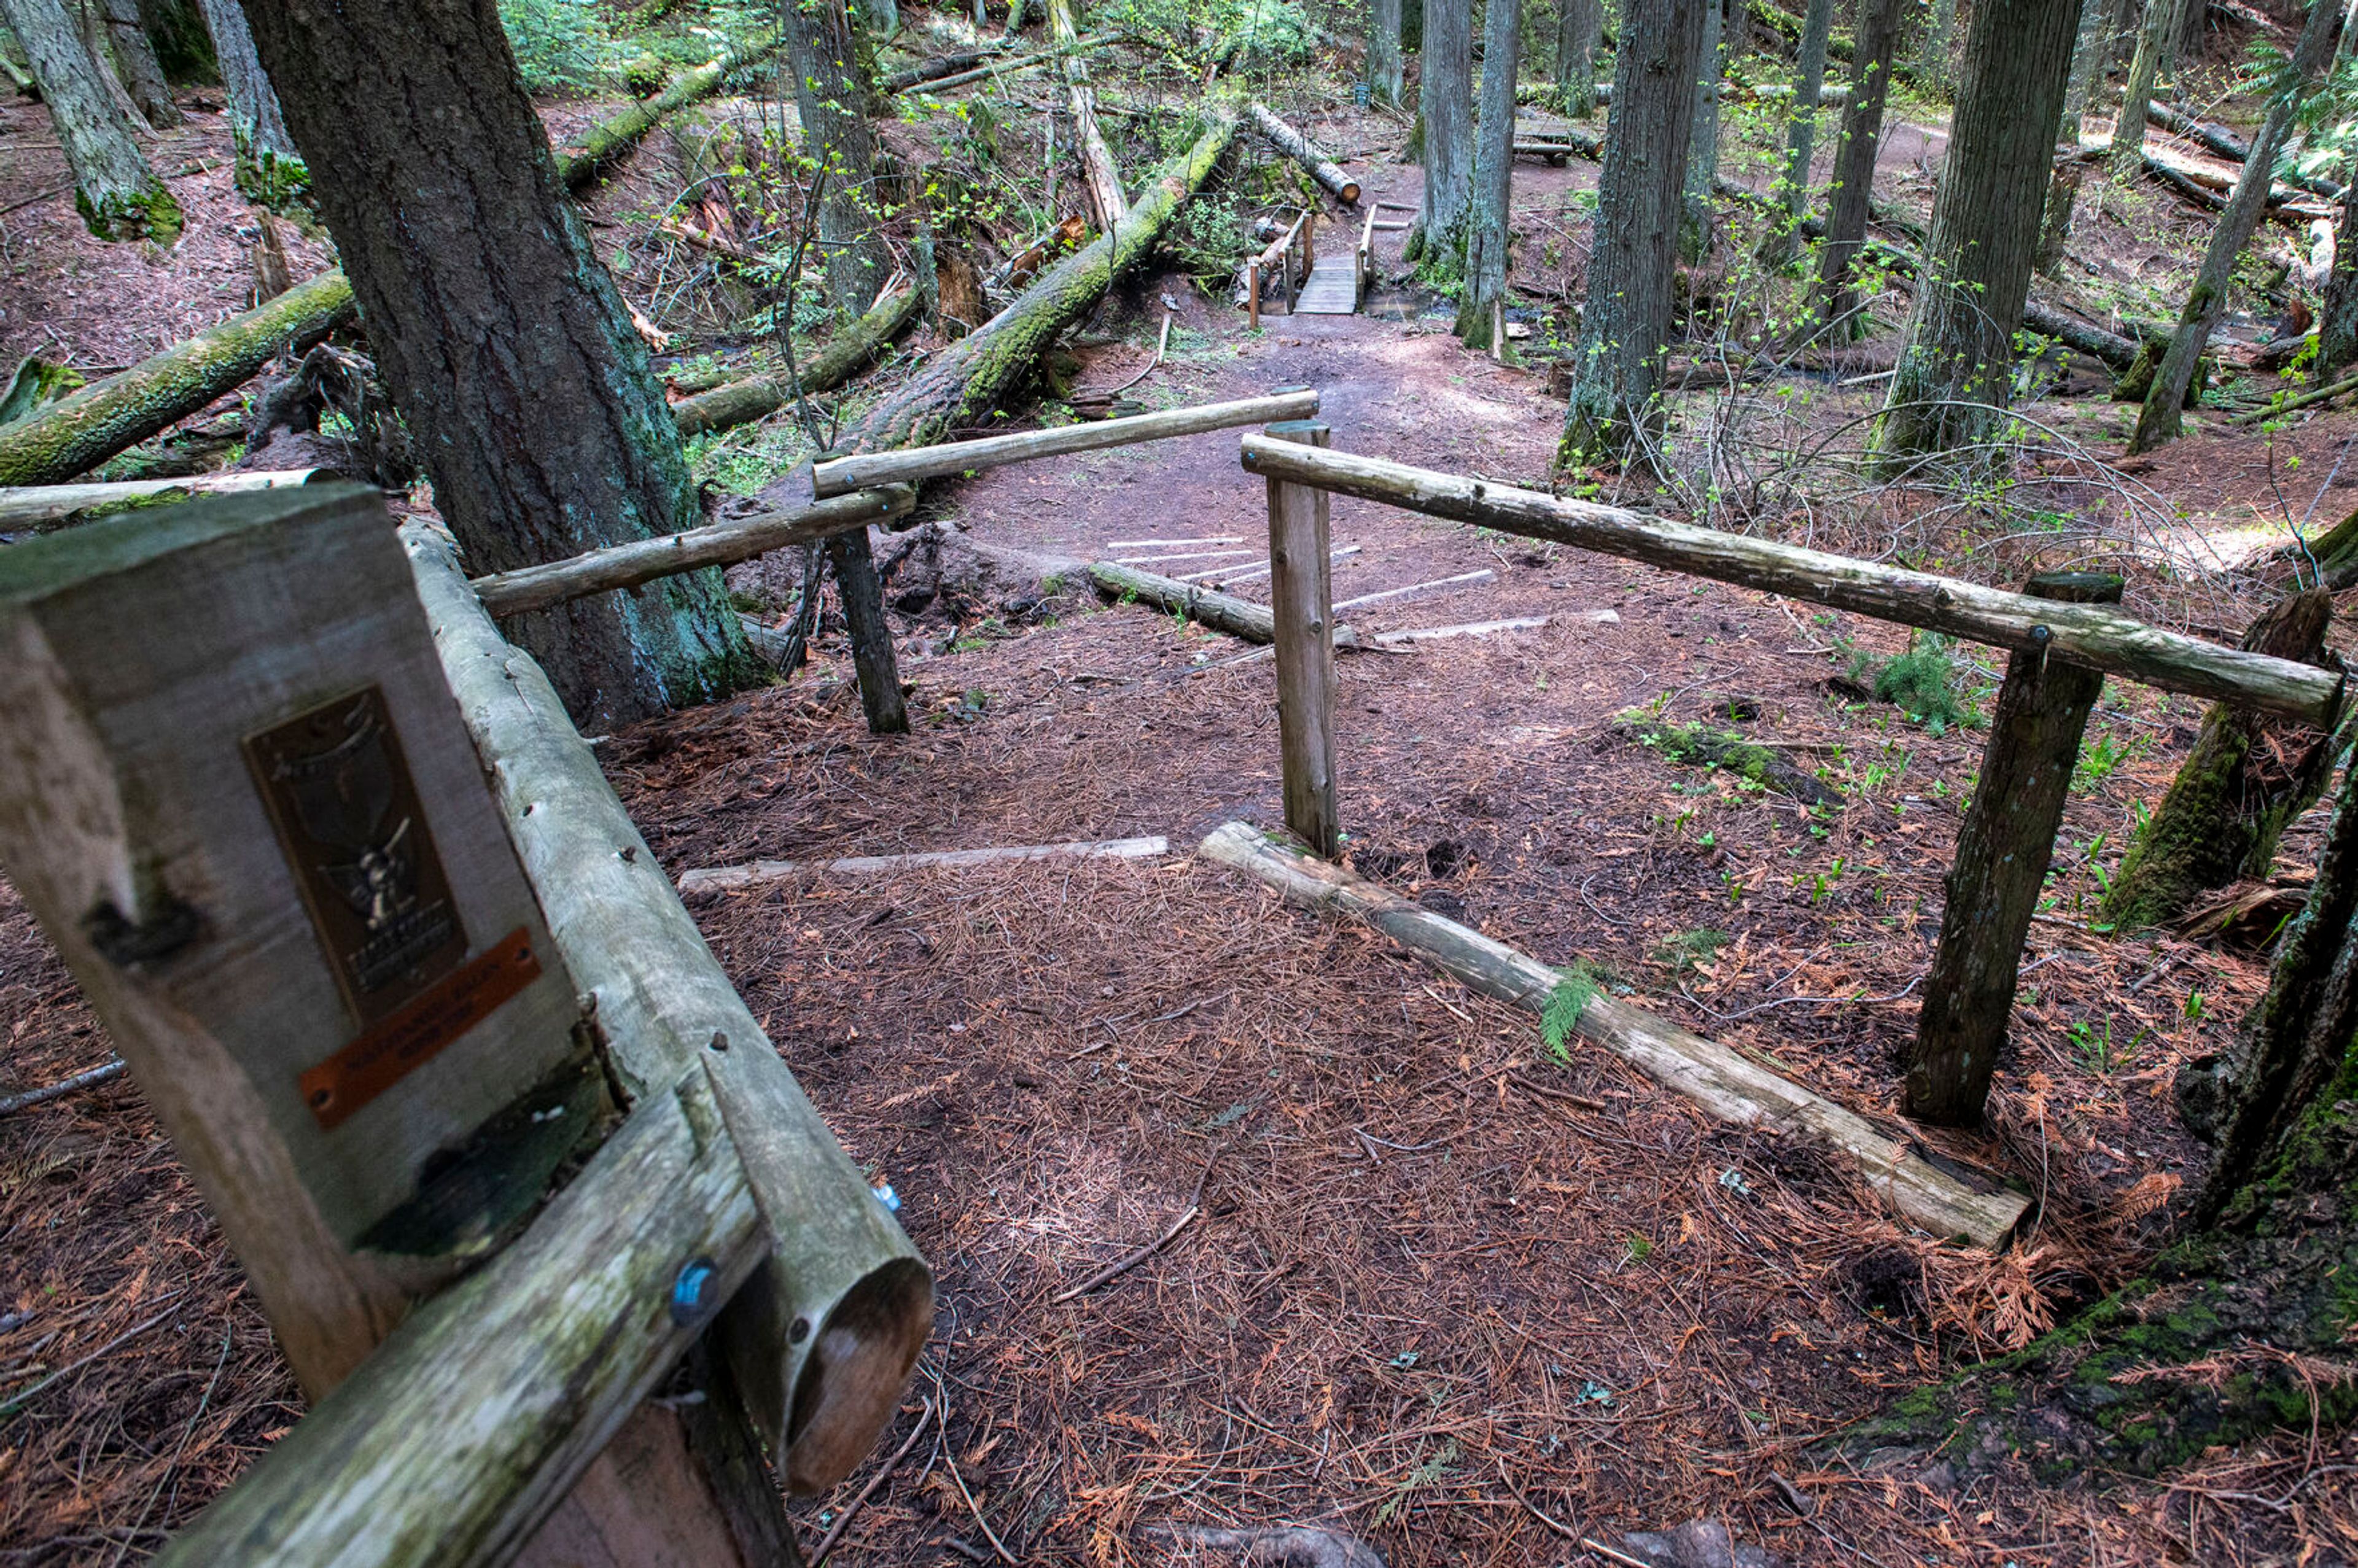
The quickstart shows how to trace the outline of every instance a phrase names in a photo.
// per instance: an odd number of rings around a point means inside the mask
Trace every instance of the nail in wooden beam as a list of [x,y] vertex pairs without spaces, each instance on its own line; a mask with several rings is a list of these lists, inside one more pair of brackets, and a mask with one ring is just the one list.
[[[2046,874],[2086,721],[2104,680],[2102,673],[2050,658],[2044,650],[2012,654],[1996,709],[1974,796],[1959,834],[1936,957],[1930,974],[1904,1097],[1907,1114],[1940,1125],[1971,1126],[1979,1123],[1996,1060],[2006,1038],[2020,956]],[[2031,598],[2082,604],[2118,603],[2123,581],[2111,574],[2061,572],[2034,577],[2024,590]]]
[[[1333,705],[1335,676],[1328,497],[1323,490],[1272,479],[1268,481],[1273,619],[1285,818],[1289,827],[1317,853],[1331,860],[1338,852],[1339,830],[1336,806]],[[1328,445],[1332,432],[1323,422],[1305,420],[1271,425],[1265,433],[1271,438],[1320,447]]]

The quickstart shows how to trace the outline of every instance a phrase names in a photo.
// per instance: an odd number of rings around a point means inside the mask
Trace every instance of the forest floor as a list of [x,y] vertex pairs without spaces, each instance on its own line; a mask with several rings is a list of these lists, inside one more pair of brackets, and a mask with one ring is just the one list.
[[[1527,1016],[1462,991],[1364,930],[1294,913],[1188,850],[1221,822],[1281,823],[1271,662],[1172,617],[958,566],[969,541],[1051,560],[1252,548],[1266,514],[1230,432],[981,474],[927,495],[946,568],[914,557],[897,581],[914,734],[868,737],[836,636],[793,682],[622,731],[601,747],[610,775],[667,869],[1163,834],[1170,856],[790,880],[690,902],[715,951],[855,1159],[892,1184],[939,1284],[939,1327],[888,1453],[932,1400],[941,1423],[849,1527],[842,1563],[985,1561],[982,1522],[1022,1562],[1211,1562],[1163,1527],[1323,1521],[1376,1542],[1395,1565],[1596,1562],[1574,1542],[1709,1516],[1792,1563],[2291,1563],[2358,1559],[2358,1442],[2300,1430],[2147,1479],[2039,1487],[2021,1465],[1964,1482],[1945,1465],[1833,1464],[1817,1443],[1962,1362],[2009,1348],[2135,1272],[2190,1205],[2205,1161],[2171,1108],[2174,1069],[2225,1039],[2266,981],[2263,954],[2088,925],[2140,803],[2157,802],[2200,723],[2200,704],[2113,682],[2093,723],[1985,1133],[1925,1139],[2038,1195],[2036,1222],[2005,1255],[1974,1254],[1909,1233],[1828,1157],[1724,1125],[1594,1048],[1550,1052]],[[1556,965],[1589,959],[1616,989],[1888,1126],[1980,739],[1846,693],[1855,659],[1904,650],[1893,627],[1338,498],[1336,599],[1488,571],[1487,579],[1341,612],[1363,630],[1546,616],[1545,625],[1340,660],[1338,773],[1349,860],[1412,897]],[[0,1119],[0,1563],[105,1563],[145,1555],[298,1418],[301,1405],[213,1226],[135,1087],[125,1079]],[[2322,527],[2358,504],[2358,416],[2331,412],[2269,435],[2212,420],[2144,464],[2116,464],[2128,406],[2050,395],[2026,411],[2061,436],[2014,493],[1850,498],[1820,439],[1872,408],[1899,311],[1895,297],[1877,336],[1784,397],[1696,390],[1681,409],[1713,460],[1714,521],[1787,505],[1774,474],[1808,471],[1823,502],[1787,535],[1871,554],[1984,532],[1949,568],[2004,579],[2050,543],[2004,538],[2031,517],[2081,518],[2063,548],[2131,565],[2131,611],[2231,638],[2258,602],[2251,580],[2155,569],[2168,549],[2244,556],[2306,511]],[[1399,273],[1390,314],[1271,319],[1260,334],[1177,275],[1137,283],[1084,330],[1079,384],[1111,388],[1145,367],[1166,294],[1179,301],[1172,359],[1130,395],[1163,406],[1313,384],[1337,447],[1510,481],[1543,482],[1562,416],[1542,373],[1466,354]],[[89,365],[120,364],[237,307],[243,256],[225,168],[178,180],[191,233],[167,259],[88,243],[36,157],[0,164],[0,351],[62,346]],[[48,1083],[107,1059],[105,1034],[11,890],[0,888],[0,1093]],[[1753,737],[1784,749],[1845,797],[1817,813],[1615,738],[1617,714],[1702,720],[1734,698]],[[2194,220],[2143,189],[2118,194],[2078,243],[2078,291],[2163,316]],[[1592,168],[1521,164],[1524,280],[1559,290]],[[1396,120],[1340,113],[1314,124],[1378,200],[1415,200]],[[1923,207],[1940,134],[1929,119],[1886,145],[1887,199]],[[1152,1256],[1088,1295],[1054,1298],[1166,1231],[1200,1197],[1200,1214]],[[0,105],[0,148],[33,147],[47,127]],[[1606,481],[1606,494],[1695,515],[1682,496]],[[797,1510],[817,1536],[865,1476]],[[774,567],[738,574],[753,602],[791,593]],[[1984,708],[2000,671],[1984,649],[1964,679]],[[2314,817],[2287,840],[2287,869],[2313,857]],[[1341,254],[1353,214],[1319,235]]]

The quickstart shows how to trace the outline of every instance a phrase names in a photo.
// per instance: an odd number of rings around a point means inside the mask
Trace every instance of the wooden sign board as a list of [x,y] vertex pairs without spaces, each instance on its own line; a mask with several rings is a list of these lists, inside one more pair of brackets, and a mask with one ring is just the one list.
[[359,1360],[435,1272],[487,1248],[540,1196],[549,1173],[604,1108],[602,1083],[577,1031],[579,1006],[452,698],[392,521],[371,491],[316,485],[145,511],[0,550],[0,862],[67,959],[222,1219],[306,1386],[324,1388]]

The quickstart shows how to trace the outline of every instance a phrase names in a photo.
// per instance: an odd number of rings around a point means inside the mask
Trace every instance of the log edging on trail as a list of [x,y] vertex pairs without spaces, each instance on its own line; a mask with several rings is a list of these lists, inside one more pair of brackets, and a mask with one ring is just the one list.
[[472,579],[472,584],[486,611],[496,618],[512,617],[596,593],[628,588],[706,567],[731,565],[772,551],[817,541],[908,514],[914,507],[915,492],[903,485],[859,492],[790,512],[767,514],[590,551],[576,557]]
[[1428,514],[1564,544],[2018,651],[2038,652],[2166,689],[2251,706],[2331,730],[2342,708],[2346,679],[2337,673],[2222,645],[2156,627],[2102,606],[2051,602],[1949,578],[1868,562],[1346,452],[1311,449],[1248,433],[1241,441],[1243,467],[1265,477],[1306,483]]
[[[1270,607],[1179,579],[1109,562],[1090,562],[1084,568],[1099,593],[1120,600],[1134,600],[1178,614],[1250,643],[1266,645],[1274,643],[1274,617]],[[1336,625],[1334,639],[1337,646],[1357,646],[1358,636],[1349,626]]]
[[1019,462],[1314,416],[1320,403],[1316,391],[1297,391],[957,442],[854,455],[817,463],[812,475],[814,495],[825,498],[882,484],[909,483]]
[[819,862],[757,860],[737,865],[693,869],[681,873],[676,883],[682,894],[764,886],[815,871],[853,876],[930,868],[946,868],[1060,859],[1142,859],[1168,854],[1168,839],[1161,835],[1128,838],[843,858]]
[[[1929,1162],[1905,1140],[1887,1136],[1866,1119],[1714,1043],[1600,990],[1590,997],[1574,1030],[1725,1121],[1787,1131],[1852,1156],[1868,1185],[1898,1213],[1933,1236],[1962,1237],[1993,1250],[2004,1245],[2030,1205],[2028,1195],[1991,1182],[1982,1187]],[[1544,1013],[1563,979],[1557,970],[1355,874],[1286,847],[1243,822],[1229,822],[1205,838],[1198,851],[1206,859],[1235,868],[1276,891],[1289,903],[1348,914],[1377,929],[1467,987],[1533,1013]]]

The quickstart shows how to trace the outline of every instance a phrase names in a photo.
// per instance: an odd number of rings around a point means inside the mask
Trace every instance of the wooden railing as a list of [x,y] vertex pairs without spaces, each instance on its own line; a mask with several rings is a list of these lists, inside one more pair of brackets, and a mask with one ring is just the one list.
[[1296,285],[1293,254],[1299,251],[1301,276],[1306,279],[1314,263],[1313,247],[1315,211],[1304,210],[1291,225],[1246,266],[1246,283],[1249,326],[1257,330],[1260,324],[1264,282],[1271,267],[1276,268],[1280,291],[1288,313],[1292,311]]
[[1359,298],[1364,299],[1367,287],[1375,275],[1374,255],[1374,235],[1379,232],[1406,231],[1413,226],[1407,221],[1383,221],[1378,216],[1381,211],[1413,211],[1412,205],[1377,200],[1370,204],[1364,220],[1356,256],[1356,286]]

